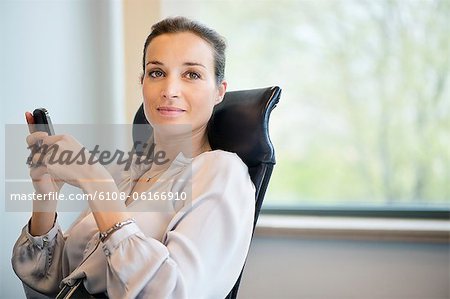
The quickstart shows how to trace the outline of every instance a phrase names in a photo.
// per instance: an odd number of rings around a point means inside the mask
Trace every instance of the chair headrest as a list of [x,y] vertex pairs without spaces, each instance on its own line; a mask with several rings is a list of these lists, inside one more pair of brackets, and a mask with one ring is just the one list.
[[222,149],[228,151],[237,153],[240,158],[250,167],[258,165],[261,163],[270,163],[275,164],[275,156],[274,149],[269,136],[268,126],[270,113],[279,101],[281,89],[278,87],[265,88],[227,92],[222,102],[215,107],[209,126],[208,135],[210,144],[213,149]]
[[[275,164],[275,156],[274,149],[269,137],[268,125],[270,113],[279,101],[281,90],[278,86],[272,87],[249,90],[232,91],[226,93],[222,102],[215,106],[212,117],[208,125],[208,137],[212,149],[220,149],[231,152],[235,152],[244,162],[249,167],[253,167],[263,163]],[[148,140],[152,130],[150,124],[147,129],[143,130],[141,125],[138,130],[133,127],[133,140],[136,141]],[[136,113],[133,124],[148,124],[143,109],[143,105],[142,104]]]

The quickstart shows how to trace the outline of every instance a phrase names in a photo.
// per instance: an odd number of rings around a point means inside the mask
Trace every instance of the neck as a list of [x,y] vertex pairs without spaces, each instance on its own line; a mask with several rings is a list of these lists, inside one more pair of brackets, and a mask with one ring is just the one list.
[[155,144],[154,153],[164,152],[165,156],[164,160],[169,159],[169,162],[160,165],[156,164],[152,164],[151,171],[153,173],[157,173],[163,171],[168,168],[171,163],[181,151],[185,157],[193,158],[211,149],[208,141],[206,129],[208,125],[206,125],[196,130],[179,130],[179,132],[163,130],[154,129],[154,142]]

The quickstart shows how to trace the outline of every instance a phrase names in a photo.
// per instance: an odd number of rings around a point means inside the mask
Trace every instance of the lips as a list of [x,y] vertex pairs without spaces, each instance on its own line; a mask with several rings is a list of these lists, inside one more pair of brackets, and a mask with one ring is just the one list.
[[179,108],[175,107],[161,106],[163,107],[158,107],[157,110],[160,111],[184,111],[186,110]]
[[158,107],[157,110],[159,113],[159,114],[163,116],[174,117],[178,116],[184,113],[186,110],[177,107],[167,106],[160,106],[162,107]]

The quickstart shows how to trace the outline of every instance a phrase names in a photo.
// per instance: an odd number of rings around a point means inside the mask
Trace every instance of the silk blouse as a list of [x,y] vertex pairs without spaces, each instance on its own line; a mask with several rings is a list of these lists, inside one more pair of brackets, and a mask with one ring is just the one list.
[[[247,167],[236,154],[220,150],[204,152],[193,159],[185,157],[180,153],[155,184],[149,188],[149,192],[160,192],[185,193],[190,200],[137,200],[128,205],[127,209],[137,221],[114,232],[104,243],[100,242],[98,229],[93,216],[89,210],[84,211],[64,234],[57,220],[49,232],[41,236],[32,236],[29,232],[29,222],[23,229],[13,249],[12,260],[13,269],[23,283],[27,298],[50,298],[56,295],[63,283],[70,285],[82,277],[85,288],[92,294],[106,292],[110,298],[196,298],[224,298],[232,288],[239,275],[244,264],[249,247],[253,229],[255,188],[249,176]],[[149,166],[134,164],[128,171],[116,171],[112,173],[119,190],[128,194],[132,191],[136,181],[148,170]]]

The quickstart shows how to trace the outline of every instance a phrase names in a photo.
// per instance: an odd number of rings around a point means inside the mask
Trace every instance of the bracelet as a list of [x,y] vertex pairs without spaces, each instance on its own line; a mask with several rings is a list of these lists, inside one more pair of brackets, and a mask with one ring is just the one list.
[[135,219],[134,218],[130,218],[124,221],[120,222],[119,222],[113,225],[112,227],[105,231],[100,233],[99,236],[100,240],[103,242],[114,232],[118,230],[124,226],[129,225],[127,224],[135,223]]

